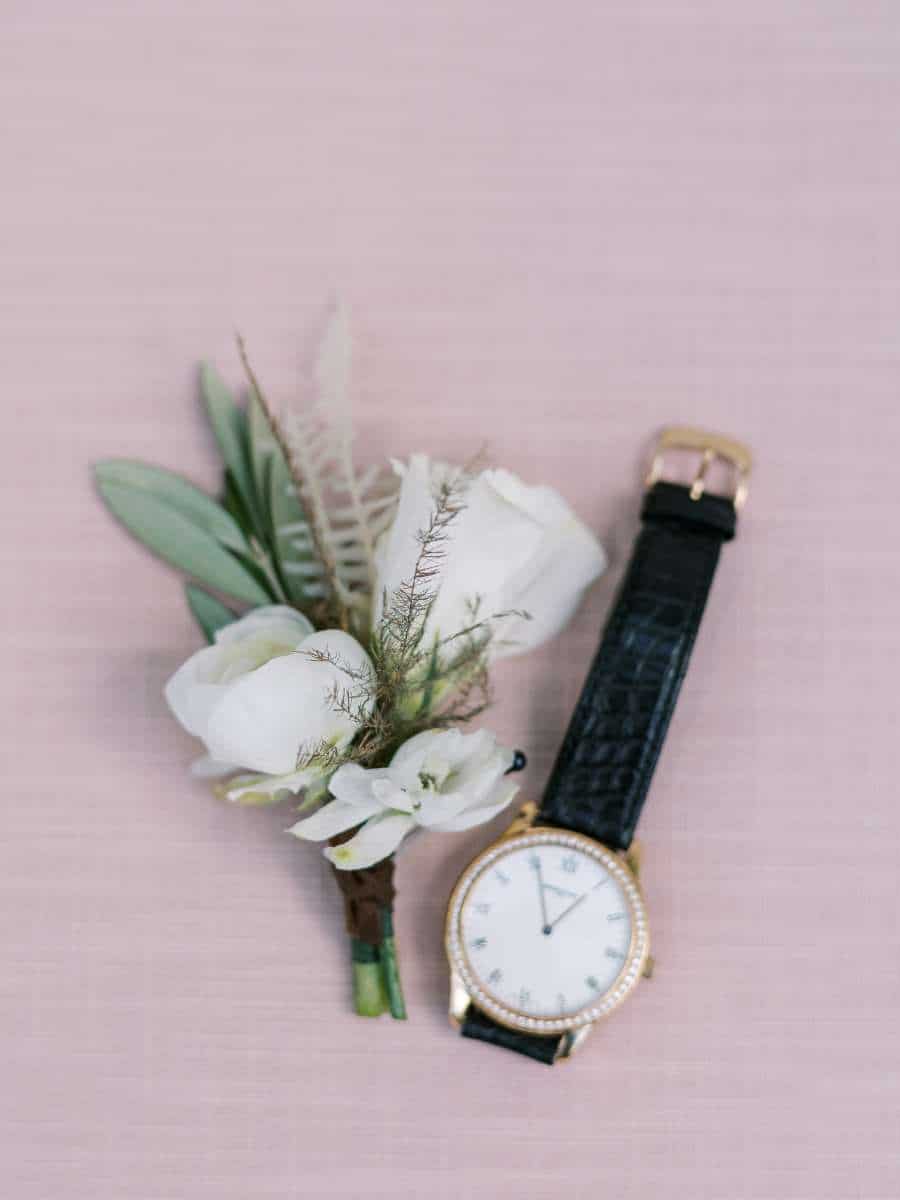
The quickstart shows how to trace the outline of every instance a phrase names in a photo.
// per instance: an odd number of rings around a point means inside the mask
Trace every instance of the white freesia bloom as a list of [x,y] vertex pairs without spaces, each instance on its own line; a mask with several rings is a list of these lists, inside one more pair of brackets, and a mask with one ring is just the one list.
[[[545,486],[528,486],[508,470],[495,469],[482,472],[467,487],[462,513],[449,525],[438,580],[439,590],[428,620],[427,637],[449,637],[471,624],[472,601],[479,600],[478,616],[483,619],[508,610],[525,610],[531,619],[509,616],[494,629],[498,635],[490,649],[494,658],[530,650],[559,632],[571,618],[586,588],[598,577],[607,564],[602,546],[555,490]],[[403,481],[395,521],[377,544],[376,620],[380,617],[383,598],[411,577],[420,548],[419,532],[427,528],[435,506],[435,489],[454,469],[414,454],[407,465],[394,464]]]
[[[241,769],[287,778],[279,782],[255,780],[254,794],[297,789],[308,781],[309,772],[296,772],[299,751],[326,741],[340,747],[350,742],[358,726],[348,714],[338,711],[329,700],[334,688],[354,688],[354,681],[348,673],[371,670],[371,663],[363,647],[352,636],[337,630],[315,631],[306,617],[288,606],[263,606],[216,632],[215,643],[191,656],[169,681],[164,692],[171,709],[183,727],[203,741],[212,760],[204,760],[200,771],[208,775]],[[326,654],[330,662],[316,656]]]
[[366,769],[356,764],[345,764],[333,775],[329,786],[334,799],[289,830],[298,837],[318,842],[362,825],[354,836],[340,845],[326,847],[325,854],[337,868],[351,870],[368,867],[392,854],[406,835],[418,827],[439,831],[461,831],[489,820],[509,804],[519,787],[504,775],[513,762],[513,751],[499,745],[493,735],[484,730],[466,736],[457,730],[422,732],[401,745],[387,768]]

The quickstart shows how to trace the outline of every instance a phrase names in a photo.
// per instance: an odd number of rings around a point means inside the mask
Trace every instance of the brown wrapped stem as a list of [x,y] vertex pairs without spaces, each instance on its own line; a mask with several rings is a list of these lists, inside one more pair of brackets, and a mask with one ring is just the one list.
[[350,936],[374,946],[381,944],[383,934],[381,912],[392,909],[395,890],[393,883],[394,867],[393,858],[388,858],[368,868],[356,871],[332,869],[343,896],[347,931]]

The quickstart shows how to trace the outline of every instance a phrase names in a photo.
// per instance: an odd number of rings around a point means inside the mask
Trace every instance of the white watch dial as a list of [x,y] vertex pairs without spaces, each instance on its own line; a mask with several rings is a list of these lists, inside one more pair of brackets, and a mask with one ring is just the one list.
[[638,889],[620,857],[589,839],[552,830],[538,830],[500,842],[467,868],[456,887],[448,916],[448,952],[451,962],[479,1006],[504,1023],[519,1028],[550,1032],[577,1026],[602,1015],[619,1003],[635,984],[649,951],[646,918]]

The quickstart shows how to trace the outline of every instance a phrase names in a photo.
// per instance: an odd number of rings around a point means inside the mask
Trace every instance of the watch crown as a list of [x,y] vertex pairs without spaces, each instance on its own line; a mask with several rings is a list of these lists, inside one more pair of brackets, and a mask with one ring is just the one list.
[[642,971],[642,977],[650,980],[653,976],[656,964],[653,955],[648,955]]

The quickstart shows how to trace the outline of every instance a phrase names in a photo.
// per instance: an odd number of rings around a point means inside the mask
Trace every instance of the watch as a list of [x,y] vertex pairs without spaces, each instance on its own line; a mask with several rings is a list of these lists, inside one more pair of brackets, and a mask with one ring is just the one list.
[[[651,971],[650,940],[633,836],[687,666],[723,545],[735,536],[738,513],[746,498],[752,454],[742,444],[718,435],[681,427],[662,432],[646,482],[640,529],[632,555],[540,805],[526,804],[509,829],[469,864],[455,885],[447,910],[445,942],[451,973],[450,1018],[463,1035],[512,1050],[547,1064],[569,1057],[584,1041],[597,1021],[613,1012]],[[700,454],[699,467],[690,483],[663,478],[671,450]],[[732,480],[727,496],[709,491],[708,474],[716,461],[727,466]]]

